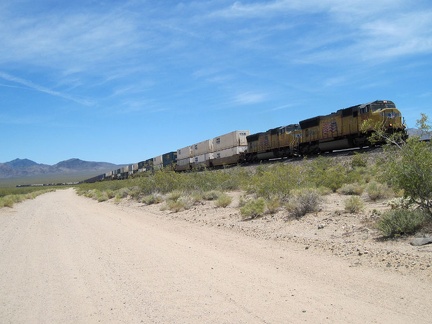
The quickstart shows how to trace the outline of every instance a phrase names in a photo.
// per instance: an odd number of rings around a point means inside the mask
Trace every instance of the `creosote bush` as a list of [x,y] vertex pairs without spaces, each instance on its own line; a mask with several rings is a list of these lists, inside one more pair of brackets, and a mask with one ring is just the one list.
[[225,208],[231,204],[232,200],[232,198],[228,195],[224,193],[221,193],[218,197],[215,202],[215,206]]
[[345,195],[360,195],[363,193],[364,187],[357,183],[350,183],[348,184],[344,184],[341,188],[336,191],[339,193]]
[[251,219],[261,216],[264,214],[266,205],[265,202],[264,198],[260,197],[260,198],[247,201],[240,209],[241,215],[242,220]]
[[293,217],[298,218],[302,217],[308,213],[315,212],[319,211],[321,203],[322,203],[322,199],[319,193],[316,189],[302,189],[293,191],[286,206],[288,211]]
[[392,190],[385,185],[380,183],[373,181],[368,184],[366,191],[369,198],[373,201],[379,200],[380,199],[389,198],[392,194]]
[[345,211],[349,213],[357,213],[361,212],[364,208],[364,204],[362,199],[360,197],[356,196],[352,196],[345,200]]
[[414,234],[424,225],[427,219],[427,214],[420,210],[398,209],[395,210],[391,210],[383,214],[377,224],[378,230],[382,233],[384,237],[388,237],[391,238],[397,236]]

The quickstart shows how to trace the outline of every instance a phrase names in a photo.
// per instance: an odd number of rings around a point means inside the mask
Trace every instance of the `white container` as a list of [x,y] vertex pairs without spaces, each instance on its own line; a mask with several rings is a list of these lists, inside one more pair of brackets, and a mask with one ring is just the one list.
[[213,159],[213,153],[206,153],[208,154],[204,154],[198,155],[193,158],[193,161],[196,165],[197,163],[199,164],[204,163],[212,159]]
[[192,151],[191,146],[188,146],[177,150],[177,160],[182,160],[187,158],[191,158],[192,156]]
[[213,139],[213,144],[214,152],[221,151],[230,148],[238,146],[242,146],[247,145],[247,142],[246,137],[250,134],[249,130],[238,130],[220,136]]
[[214,158],[223,158],[230,157],[234,155],[237,155],[247,150],[247,146],[237,146],[235,147],[234,147],[219,151],[214,153]]
[[154,170],[158,170],[163,168],[163,160],[162,155],[158,156],[157,156],[153,158],[153,166]]
[[193,145],[192,146],[192,156],[196,156],[205,154],[213,152],[213,140],[206,140]]
[[241,154],[247,150],[247,146],[238,146],[234,147],[223,150],[216,152],[213,153],[214,157],[210,162],[211,167],[212,166],[218,166],[236,164],[240,162]]

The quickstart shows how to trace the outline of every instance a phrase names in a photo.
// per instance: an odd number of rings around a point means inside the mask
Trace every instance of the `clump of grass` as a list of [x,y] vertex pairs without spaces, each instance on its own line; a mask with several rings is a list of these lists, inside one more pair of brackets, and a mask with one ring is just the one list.
[[363,193],[364,189],[360,184],[356,183],[352,183],[348,184],[344,184],[339,190],[338,188],[338,193],[345,195],[356,195],[360,196]]
[[315,212],[319,211],[321,203],[322,203],[322,199],[317,190],[313,189],[302,189],[294,191],[290,197],[287,205],[287,209],[293,217],[298,218],[302,217],[308,213]]
[[414,234],[424,225],[427,219],[427,215],[423,211],[419,210],[399,209],[395,210],[392,210],[385,212],[377,223],[378,230],[382,233],[384,237],[388,237],[391,238],[397,236]]
[[220,191],[212,190],[210,191],[204,192],[203,196],[202,194],[203,199],[211,201],[212,200],[217,200],[222,193]]
[[186,210],[190,209],[193,205],[194,204],[193,200],[191,196],[182,196],[174,200],[169,199],[166,201],[166,205],[168,209],[175,213]]
[[154,193],[143,197],[141,202],[147,205],[158,204],[163,202],[163,197],[161,194],[157,193]]
[[15,202],[13,196],[14,195],[9,195],[2,197],[0,200],[0,207],[7,207],[12,208]]
[[267,210],[269,214],[273,214],[277,213],[281,206],[281,201],[279,197],[270,197],[266,202]]
[[351,213],[358,213],[364,209],[364,204],[361,198],[357,196],[352,196],[345,200],[345,211]]
[[367,165],[367,159],[364,155],[359,153],[355,153],[352,159],[351,164],[351,165],[353,168],[358,167],[366,167]]
[[368,184],[366,191],[369,198],[373,201],[390,197],[392,194],[391,189],[386,186],[386,185],[373,181]]
[[216,198],[215,205],[216,207],[220,207],[225,208],[230,205],[232,201],[232,196],[231,198],[228,194],[222,193],[222,195],[221,193],[217,199]]
[[264,198],[260,197],[260,198],[247,201],[244,204],[240,209],[241,216],[242,220],[251,219],[261,216],[264,214],[266,205],[265,202]]
[[[36,197],[45,193],[55,191],[55,189],[40,189],[36,191],[24,192],[20,194],[11,194],[5,195],[0,197],[0,208],[6,207],[11,208],[15,205],[13,204],[19,203],[25,200],[32,199]],[[13,190],[10,191],[13,192]]]

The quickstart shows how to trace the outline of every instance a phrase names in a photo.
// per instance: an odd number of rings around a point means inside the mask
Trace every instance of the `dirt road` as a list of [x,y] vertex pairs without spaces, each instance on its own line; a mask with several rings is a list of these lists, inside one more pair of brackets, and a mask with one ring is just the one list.
[[76,195],[72,188],[43,195],[14,207],[0,210],[0,323],[304,323],[430,323],[432,305],[431,284],[411,276],[388,273],[375,269],[349,267],[348,263],[333,257],[321,255],[292,244],[259,240],[220,229],[205,227],[185,222],[165,219],[147,212],[94,201]]

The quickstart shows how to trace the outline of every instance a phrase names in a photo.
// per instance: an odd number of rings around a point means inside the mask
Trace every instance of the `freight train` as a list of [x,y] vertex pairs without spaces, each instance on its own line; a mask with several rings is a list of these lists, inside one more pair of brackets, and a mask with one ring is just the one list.
[[361,129],[365,121],[370,121],[372,125],[378,125],[387,133],[394,133],[399,132],[406,136],[405,126],[400,112],[392,101],[386,100],[377,100],[369,103],[361,104],[342,109],[327,115],[318,116],[301,121],[297,124],[290,124],[286,126],[278,127],[262,132],[252,134],[247,130],[239,130],[172,151],[156,157],[120,168],[91,178],[83,181],[88,183],[105,180],[124,179],[141,172],[147,172],[167,168],[177,171],[184,171],[203,168],[211,168],[235,164],[252,163],[266,160],[318,154],[320,153],[365,146],[369,145],[368,140],[374,129]]

